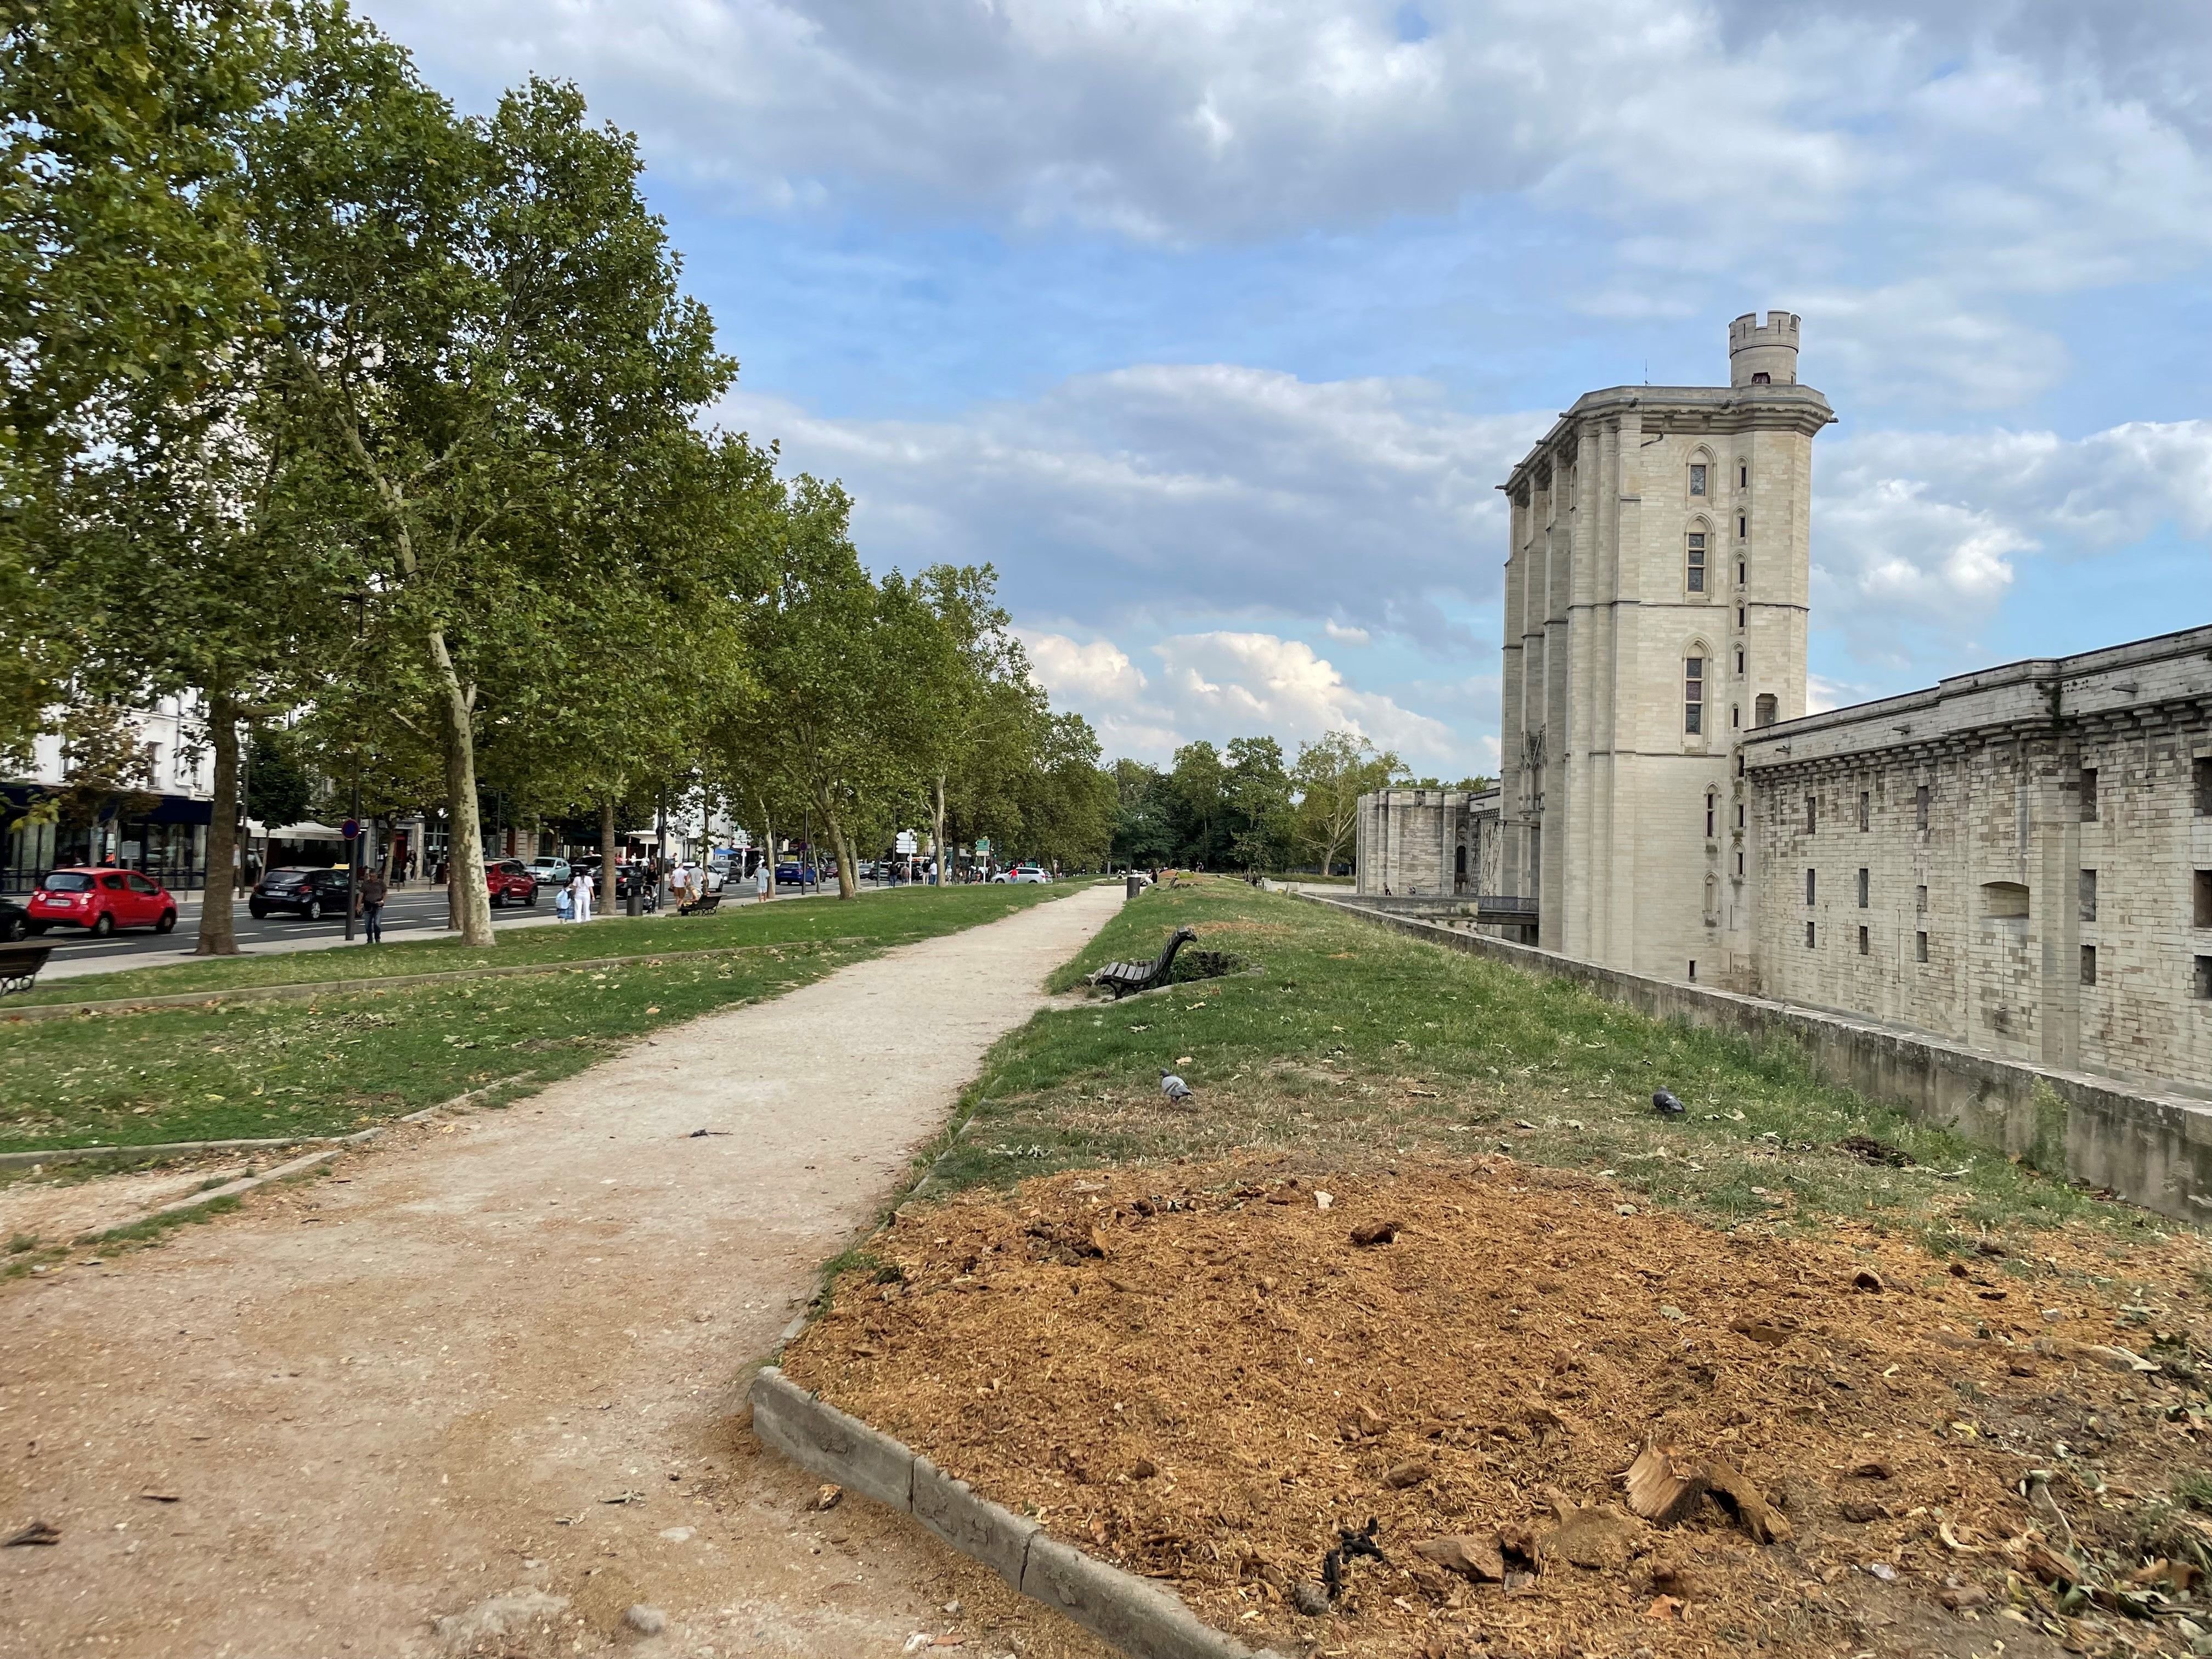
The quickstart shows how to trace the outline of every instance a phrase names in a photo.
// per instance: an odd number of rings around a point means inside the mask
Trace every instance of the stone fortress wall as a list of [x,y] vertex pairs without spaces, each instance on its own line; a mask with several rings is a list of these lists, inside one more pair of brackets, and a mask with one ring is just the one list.
[[1361,797],[1356,825],[1355,891],[1373,896],[1456,896],[1497,892],[1499,871],[1498,793],[1398,787]]
[[1909,1025],[2014,1060],[2203,1089],[2212,1085],[2212,626],[2069,657],[2015,663],[1952,678],[1928,690],[1802,719],[1754,733],[1744,749],[1763,883],[1754,956],[1759,994]]
[[1501,782],[1486,817],[1454,792],[1393,789],[1364,798],[1358,823],[1358,894],[1522,895],[1514,937],[1582,963],[1868,1018],[2013,1060],[2212,1093],[2212,628],[1957,677],[1926,691],[1806,716],[1813,437],[1835,418],[1821,394],[1796,382],[1800,319],[1772,311],[1732,323],[1729,387],[1615,387],[1582,397],[1502,484],[1512,506],[1504,589]]

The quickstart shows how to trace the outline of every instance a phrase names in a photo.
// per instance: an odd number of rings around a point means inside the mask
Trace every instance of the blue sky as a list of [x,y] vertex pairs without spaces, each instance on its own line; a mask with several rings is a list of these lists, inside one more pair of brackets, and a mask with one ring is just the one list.
[[2174,4],[1575,0],[369,0],[367,9],[466,107],[531,72],[575,80],[601,115],[640,135],[650,192],[743,374],[720,416],[853,490],[862,551],[878,567],[989,558],[1054,701],[1091,715],[1109,751],[1161,760],[1182,740],[1357,726],[1425,773],[1494,770],[1502,516],[1493,485],[1560,410],[1593,386],[1723,381],[1728,319],[1778,307],[1804,316],[1802,371],[1843,417],[1816,446],[1812,673],[1815,707],[1887,693],[1991,662],[2081,649],[2212,619],[2212,9]]

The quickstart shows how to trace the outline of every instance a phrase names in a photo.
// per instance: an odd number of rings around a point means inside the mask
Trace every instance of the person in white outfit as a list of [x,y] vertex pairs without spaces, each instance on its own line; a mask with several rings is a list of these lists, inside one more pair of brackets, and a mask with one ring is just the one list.
[[572,902],[574,921],[579,923],[587,922],[592,919],[592,884],[590,874],[580,867],[574,872],[568,889]]
[[755,881],[757,896],[756,902],[769,902],[774,891],[774,871],[772,859],[764,856],[756,868]]

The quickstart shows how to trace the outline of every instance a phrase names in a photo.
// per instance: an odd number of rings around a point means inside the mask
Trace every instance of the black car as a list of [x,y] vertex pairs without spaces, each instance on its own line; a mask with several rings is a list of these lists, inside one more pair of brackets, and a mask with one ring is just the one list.
[[10,944],[23,940],[31,930],[27,910],[19,902],[7,897],[0,897],[0,944]]
[[349,871],[344,868],[289,868],[272,869],[254,886],[249,900],[250,915],[259,920],[275,910],[289,911],[314,921],[325,915],[343,916],[346,911]]

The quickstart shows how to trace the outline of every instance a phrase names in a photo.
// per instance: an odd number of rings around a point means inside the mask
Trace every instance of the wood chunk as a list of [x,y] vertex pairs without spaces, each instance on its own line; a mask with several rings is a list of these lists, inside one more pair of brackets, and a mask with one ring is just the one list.
[[1779,1346],[1788,1342],[1795,1333],[1789,1326],[1778,1322],[1743,1318],[1732,1322],[1729,1329],[1766,1346]]
[[1576,1508],[1557,1497],[1553,1501],[1559,1524],[1546,1543],[1547,1551],[1576,1565],[1590,1569],[1619,1571],[1626,1567],[1643,1528],[1636,1519],[1609,1504]]
[[1857,1479],[1886,1480],[1893,1478],[1893,1469],[1890,1463],[1880,1458],[1868,1458],[1855,1463],[1846,1471],[1850,1477]]
[[1714,1458],[1706,1465],[1708,1489],[1761,1545],[1790,1540],[1794,1534],[1787,1520],[1770,1505],[1765,1496],[1741,1470],[1724,1458]]
[[1682,1519],[1695,1507],[1707,1484],[1704,1469],[1674,1447],[1650,1439],[1624,1475],[1627,1505],[1633,1513],[1657,1524],[1667,1525]]
[[1428,1561],[1479,1583],[1504,1583],[1504,1560],[1496,1535],[1457,1534],[1444,1536],[1415,1544],[1415,1553]]
[[1865,1524],[1886,1517],[1888,1513],[1887,1508],[1878,1501],[1869,1498],[1846,1498],[1839,1505],[1839,1511],[1846,1521],[1860,1524]]
[[1541,1553],[1540,1540],[1534,1528],[1525,1524],[1513,1523],[1499,1528],[1498,1534],[1498,1545],[1504,1556],[1534,1572],[1540,1567]]
[[1394,1242],[1401,1231],[1401,1224],[1393,1219],[1363,1224],[1351,1230],[1350,1239],[1354,1245],[1364,1247],[1386,1245]]
[[1389,1469],[1384,1476],[1384,1484],[1392,1488],[1403,1489],[1419,1486],[1429,1480],[1432,1472],[1429,1463],[1416,1460],[1402,1463]]
[[1978,1586],[1958,1586],[1946,1589],[1938,1593],[1938,1600],[1946,1608],[1956,1612],[1964,1612],[1989,1605],[1992,1599],[1989,1591]]
[[2071,1585],[2082,1582],[2082,1569],[2068,1556],[2044,1544],[2033,1543],[2026,1547],[2021,1563],[2031,1574],[2051,1585]]
[[1885,1289],[1885,1285],[1881,1276],[1871,1269],[1861,1269],[1854,1276],[1853,1283],[1856,1289],[1873,1294],[1881,1294]]

